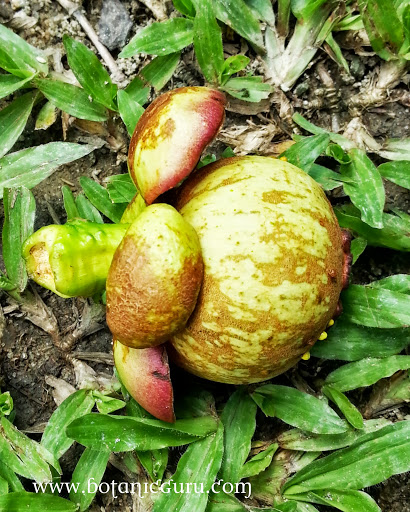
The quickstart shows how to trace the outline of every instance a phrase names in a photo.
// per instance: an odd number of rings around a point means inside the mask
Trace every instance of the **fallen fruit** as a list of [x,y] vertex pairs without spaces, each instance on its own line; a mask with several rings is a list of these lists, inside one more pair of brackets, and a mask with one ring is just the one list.
[[130,142],[128,158],[128,164],[131,176],[147,204],[151,204],[159,195],[174,187],[194,169],[204,149],[216,136],[224,121],[224,108],[226,100],[224,94],[216,90],[204,87],[185,87],[170,91],[158,97],[146,110],[139,120]]
[[166,204],[155,204],[144,209],[128,229],[115,254],[108,274],[106,286],[107,314],[107,322],[115,339],[130,347],[137,348],[147,348],[167,341],[171,335],[183,327],[194,309],[203,276],[203,266],[200,246],[195,231],[174,208]]
[[222,160],[205,167],[190,177],[181,187],[177,207],[183,216],[196,230],[201,244],[204,263],[204,279],[197,305],[184,330],[171,337],[172,357],[177,364],[192,373],[210,380],[234,384],[252,383],[262,381],[284,372],[292,366],[311,348],[334,315],[343,284],[344,256],[342,233],[331,206],[319,185],[302,170],[286,162],[265,157],[249,156]]
[[[75,237],[61,245],[53,226],[41,236],[36,232],[25,247],[29,268],[40,284],[67,296],[78,290],[89,292],[94,274],[91,264],[97,267],[98,289],[108,273],[107,257],[112,262],[107,280],[107,321],[114,337],[114,359],[120,377],[131,395],[153,415],[166,421],[174,421],[172,387],[164,342],[169,341],[168,347],[175,362],[190,372],[207,379],[234,384],[246,384],[266,380],[286,371],[301,358],[308,359],[309,350],[318,338],[324,338],[329,321],[341,312],[340,290],[347,285],[351,260],[349,236],[340,229],[331,206],[319,185],[302,170],[282,160],[255,156],[224,159],[196,171],[178,189],[175,208],[165,204],[146,205],[177,184],[191,172],[204,148],[218,132],[224,117],[224,95],[211,89],[196,87],[172,91],[156,99],[140,119],[132,138],[129,155],[130,172],[141,193],[126,210],[121,222],[132,222],[120,244],[120,238],[127,228],[126,224],[97,226],[122,230],[121,236],[111,240],[105,258],[103,236],[87,238],[83,232],[84,245],[74,247]],[[67,266],[76,253],[85,260],[79,265],[75,255],[73,274],[55,273],[54,254],[60,255],[65,246],[67,253],[58,264]],[[65,227],[70,236],[71,225],[57,226],[62,240]],[[85,249],[90,250],[94,259],[87,259]],[[79,285],[78,270],[85,283]],[[112,260],[113,246],[119,245]],[[93,224],[83,222],[81,229]]]
[[175,421],[173,406],[173,390],[170,375],[167,353],[164,345],[143,349],[134,349],[126,346],[114,339],[113,346],[114,360],[117,371],[122,382],[130,394],[140,405],[155,417],[164,421],[171,422]]

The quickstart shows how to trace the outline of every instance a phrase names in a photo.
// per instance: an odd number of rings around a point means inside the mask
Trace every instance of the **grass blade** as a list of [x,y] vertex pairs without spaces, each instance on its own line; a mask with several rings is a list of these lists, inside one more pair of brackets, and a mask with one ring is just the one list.
[[60,109],[75,117],[92,121],[106,121],[108,117],[106,109],[102,104],[92,100],[92,97],[83,89],[67,83],[49,79],[36,79],[35,84],[44,95],[48,99]]
[[117,95],[119,112],[121,117],[125,124],[129,135],[132,136],[138,121],[143,113],[145,109],[138,103],[132,99],[132,97],[128,95],[126,91],[120,90]]
[[278,443],[272,443],[267,449],[262,451],[250,459],[242,468],[240,474],[240,479],[246,478],[257,475],[268,467],[272,461],[273,456],[278,448]]
[[91,222],[102,224],[104,223],[102,218],[99,212],[85,196],[82,192],[76,196],[75,203],[79,213],[80,217]]
[[4,496],[0,496],[0,512],[24,512],[28,511],[33,512],[76,512],[77,508],[77,505],[67,500],[51,494],[26,492],[13,492]]
[[282,154],[286,158],[288,162],[300,168],[306,172],[308,172],[315,161],[322,153],[324,153],[330,141],[330,138],[328,134],[319,134],[311,137],[306,137],[293,145]]
[[210,417],[205,417],[186,420],[178,420],[172,424],[156,420],[109,415],[104,415],[93,413],[81,417],[73,421],[67,428],[67,435],[87,447],[98,448],[104,447],[115,452],[138,450],[144,451],[164,448],[168,446],[179,446],[193,442],[216,431],[216,421]]
[[410,401],[410,371],[403,371],[395,373],[391,378],[380,380],[374,387],[371,395],[366,405],[365,413],[367,417],[374,416],[379,414],[394,406],[399,406]]
[[229,0],[214,0],[215,10],[217,18],[231,28],[241,36],[250,42],[256,51],[263,53],[264,51],[263,39],[259,23],[252,11],[243,0],[237,0],[233,1]]
[[256,14],[259,19],[273,26],[275,23],[275,17],[273,9],[271,0],[245,0],[245,2]]
[[335,403],[350,424],[356,429],[362,429],[364,425],[363,418],[361,414],[357,408],[349,401],[347,397],[336,388],[335,387],[327,385],[322,388],[323,393],[331,400]]
[[304,18],[309,18],[315,10],[316,10],[328,0],[293,0],[291,3],[292,12],[297,19]]
[[234,74],[242,70],[244,70],[249,63],[250,59],[243,55],[239,54],[228,57],[224,62],[222,68],[221,83],[225,84],[228,79]]
[[410,294],[410,275],[404,274],[396,274],[398,275],[393,275],[383,279],[370,283],[369,286],[373,288],[381,288],[389,290],[406,294]]
[[[171,78],[178,65],[180,58],[180,52],[175,52],[165,56],[157,56],[147,65],[140,72],[141,76],[157,91],[161,90]],[[146,100],[139,103],[144,104]],[[128,92],[128,87],[125,91]]]
[[396,56],[404,39],[403,26],[399,18],[395,9],[389,0],[359,0],[358,5],[360,9],[361,17],[372,46],[375,52],[383,59],[388,60]]
[[95,402],[90,391],[84,390],[79,390],[71,395],[65,400],[60,405],[52,415],[47,425],[41,440],[41,444],[58,459],[70,448],[74,441],[66,436],[65,428],[75,419],[89,413],[93,407]]
[[15,472],[10,469],[4,462],[0,461],[0,476],[8,483],[9,491],[12,492],[24,491],[24,488],[21,482],[15,473]]
[[344,512],[381,512],[381,510],[373,499],[367,494],[361,491],[349,490],[337,490],[335,489],[331,491],[318,490],[298,496],[297,499],[311,501],[317,504],[331,506]]
[[360,14],[353,14],[349,13],[343,18],[337,22],[333,29],[336,32],[340,31],[355,30],[359,30],[364,29],[363,21]]
[[48,72],[48,68],[45,55],[42,51],[30,45],[23,39],[0,23],[0,67],[9,72],[17,76],[25,79],[34,74],[39,73],[45,76]]
[[3,479],[0,475],[0,496],[8,493],[9,491],[9,486],[7,480]]
[[65,184],[62,188],[63,200],[64,208],[66,212],[67,216],[67,223],[77,218],[81,218],[76,205],[74,196],[70,188]]
[[193,42],[193,22],[189,19],[178,17],[162,22],[155,22],[139,31],[123,49],[119,55],[120,58],[127,58],[142,52],[148,54],[161,56],[180,51]]
[[215,414],[215,403],[213,395],[198,385],[193,385],[181,395],[177,391],[177,395],[174,406],[176,416],[179,418],[192,418],[212,415]]
[[107,179],[107,188],[111,201],[115,203],[129,203],[134,198],[137,193],[136,187],[129,174],[122,174],[111,176]]
[[365,421],[363,430],[353,430],[351,427],[347,432],[340,434],[313,434],[297,429],[288,430],[279,436],[278,441],[281,448],[306,452],[312,452],[331,451],[353,445],[358,439],[369,433],[380,429],[391,423],[387,420],[383,419]]
[[29,77],[22,79],[17,76],[9,74],[2,74],[0,77],[0,99],[1,99],[11,94],[15,91],[19,89],[33,78],[36,75],[30,75]]
[[[80,512],[86,511],[91,504],[104,474],[111,452],[106,450],[98,450],[90,448],[86,448],[82,454],[76,466],[72,475],[71,483],[75,485],[79,484],[75,491],[70,490],[70,500],[79,507]],[[89,482],[95,484],[92,488],[96,490],[90,492],[89,486]]]
[[342,294],[342,300],[345,319],[357,324],[369,327],[388,328],[398,328],[410,326],[410,297],[405,294],[378,287],[351,285]]
[[342,392],[372,385],[383,378],[388,377],[401,370],[406,370],[410,368],[410,356],[404,355],[397,355],[384,358],[368,358],[347,364],[331,372],[324,382]]
[[71,38],[66,33],[63,37],[63,43],[66,51],[68,63],[78,81],[87,93],[91,95],[95,100],[108,108],[112,110],[117,110],[114,100],[117,90],[117,86],[113,84],[109,74],[95,54],[82,43]]
[[0,393],[0,417],[3,416],[9,416],[11,413],[13,409],[14,403],[13,405],[13,400],[9,392],[3,392],[5,393]]
[[258,76],[250,76],[248,77],[237,77],[231,78],[222,86],[220,88],[232,96],[245,101],[257,103],[264,99],[268,98],[273,89],[271,85],[262,81],[262,77]]
[[410,421],[402,421],[387,426],[375,432],[366,435],[361,438],[353,445],[313,462],[297,473],[284,486],[285,496],[291,497],[292,495],[318,489],[330,490],[343,488],[357,490],[380,483],[395,474],[406,472],[410,470]]
[[[166,448],[144,451],[140,451],[136,450],[135,454],[144,468],[149,474],[153,481],[162,480],[165,471],[168,463],[169,450],[167,446]],[[146,411],[133,399],[129,397],[126,407],[127,415],[138,418],[145,418],[156,419]],[[125,454],[131,457],[134,453],[132,452],[128,452]],[[138,474],[139,470],[137,467],[135,472]]]
[[33,233],[36,207],[33,194],[25,187],[14,189],[5,189],[4,202],[4,222],[2,234],[3,250],[3,259],[7,271],[8,277],[15,287],[21,292],[25,289],[28,280],[25,264],[21,250],[23,242]]
[[189,17],[194,18],[195,16],[195,8],[191,0],[172,0],[172,2],[176,10],[177,10],[182,14]]
[[299,113],[295,113],[292,117],[293,121],[300,126],[305,130],[315,135],[324,134],[328,134],[332,142],[339,145],[346,151],[355,147],[353,143],[348,139],[341,135],[332,132],[328,132],[322,128],[319,127],[307,120]]
[[31,93],[28,93],[17,98],[10,104],[0,111],[0,158],[2,157],[10,150],[21,134],[25,127],[35,101],[36,95]]
[[196,57],[204,76],[208,82],[217,85],[221,83],[221,76],[224,64],[224,58],[222,40],[222,31],[216,20],[214,13],[213,0],[201,0],[196,6],[196,15],[194,21],[194,33],[193,40]]
[[132,99],[141,105],[144,105],[148,100],[149,95],[150,91],[150,87],[146,87],[146,82],[137,77],[132,80],[128,86],[124,89],[127,94],[131,96]]
[[330,57],[350,76],[350,70],[349,65],[343,54],[342,50],[337,42],[334,38],[331,31],[325,39],[327,45],[326,50]]
[[368,244],[372,246],[378,246],[385,247],[401,251],[410,251],[410,222],[398,215],[394,215],[385,213],[382,215],[382,219],[384,227],[381,229],[372,228],[367,224],[360,220],[360,212],[352,205],[348,205],[335,208],[335,212],[341,227],[350,229],[367,240]]
[[410,160],[396,160],[398,161],[387,162],[379,166],[378,170],[381,176],[396,184],[405,188],[410,189]]
[[344,315],[336,321],[336,323],[334,327],[328,331],[328,337],[326,340],[317,342],[311,351],[311,355],[317,357],[334,360],[354,361],[369,357],[384,357],[394,355],[399,353],[410,344],[410,332],[409,328],[385,329],[371,328],[355,324],[348,321]]
[[12,282],[12,281],[7,278],[4,274],[0,273],[0,289],[3,290],[10,291],[15,290],[15,286]]
[[313,433],[334,434],[345,432],[349,429],[346,422],[340,419],[338,415],[329,407],[325,401],[293,388],[277,385],[267,384],[256,389],[252,396],[265,414],[269,416],[275,416],[288,424]]
[[398,139],[388,139],[384,141],[382,148],[379,152],[380,156],[386,159],[395,161],[410,160],[410,138],[402,138]]
[[115,223],[119,223],[125,209],[123,205],[113,203],[109,196],[108,191],[89,177],[81,176],[79,182],[85,194],[94,207],[96,208],[113,222]]
[[[185,493],[161,493],[154,504],[153,512],[161,512],[165,510],[168,512],[204,512],[206,508],[208,499],[209,491],[214,482],[222,461],[223,451],[223,426],[220,422],[216,432],[206,438],[191,444],[181,458],[176,471],[172,478],[172,485],[192,483],[194,487],[193,492]],[[162,485],[166,486],[166,482]]]
[[240,388],[232,395],[225,406],[221,416],[221,420],[224,426],[224,456],[220,470],[219,477],[226,482],[234,483],[239,482],[242,468],[249,454],[251,447],[251,442],[256,426],[256,414],[257,408],[256,404],[249,395],[246,388]]
[[313,163],[308,169],[308,174],[323,187],[325,191],[332,190],[342,185],[343,178],[340,174],[320,165]]
[[361,219],[370,226],[378,229],[383,228],[383,211],[385,200],[385,195],[383,181],[376,167],[363,150],[357,149],[353,149],[348,153],[352,161],[348,164],[342,165],[340,169],[343,176],[352,180],[343,184],[345,193],[349,196],[352,202],[361,212]]
[[162,480],[165,471],[168,463],[168,448],[155,450],[147,451],[140,451],[136,452],[137,455],[140,462],[148,473],[153,481]]
[[367,241],[366,239],[361,237],[356,237],[358,238],[353,239],[351,243],[352,264],[354,265],[359,257],[363,253],[367,246]]
[[0,421],[0,450],[2,454],[2,461],[14,472],[26,478],[30,478],[40,483],[50,481],[52,477],[48,463],[40,456],[35,446],[36,443],[17,430],[4,416]]
[[123,409],[126,405],[125,401],[110,396],[104,393],[94,389],[93,394],[98,412],[102,414],[110,414],[113,412]]

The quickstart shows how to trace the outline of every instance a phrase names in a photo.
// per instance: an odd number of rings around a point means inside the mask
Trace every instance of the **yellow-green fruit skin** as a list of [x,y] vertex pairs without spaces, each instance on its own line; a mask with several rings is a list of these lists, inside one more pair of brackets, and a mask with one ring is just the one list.
[[171,354],[175,362],[193,374],[213,381],[235,384],[255,383],[274,377],[292,367],[315,342],[334,314],[342,286],[343,248],[341,231],[330,204],[320,186],[303,171],[287,162],[266,157],[249,156],[222,160],[203,168],[188,179],[182,187],[176,207],[199,235],[204,263],[204,279],[196,307],[184,330],[174,335],[171,340]]
[[132,348],[146,348],[158,345],[168,340],[170,336],[183,327],[194,309],[203,277],[203,264],[200,246],[196,232],[182,216],[172,206],[165,204],[155,204],[144,209],[130,226],[115,253],[107,278],[107,323],[113,335],[119,342]]
[[214,138],[224,122],[226,97],[221,91],[205,87],[182,87],[163,94],[154,100],[139,119],[130,142],[128,157],[128,163],[131,176],[147,204],[151,204],[158,196],[174,187],[194,169],[204,149]]

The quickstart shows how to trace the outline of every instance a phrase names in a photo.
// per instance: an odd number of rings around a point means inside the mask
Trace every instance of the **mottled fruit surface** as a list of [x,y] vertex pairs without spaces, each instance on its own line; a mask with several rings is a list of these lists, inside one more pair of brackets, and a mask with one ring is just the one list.
[[136,348],[146,348],[162,343],[184,326],[195,306],[203,276],[203,263],[197,234],[190,224],[172,207],[166,204],[155,204],[146,208],[131,225],[114,255],[107,279],[107,322],[114,337],[125,345]]
[[344,261],[341,231],[330,204],[320,186],[303,171],[287,162],[265,157],[250,156],[221,160],[202,169],[190,177],[183,185],[177,205],[184,218],[194,227],[199,237],[204,261],[204,279],[197,305],[184,330],[173,336],[171,353],[175,361],[185,369],[206,379],[235,384],[258,382],[282,373],[295,364],[316,341],[335,311],[342,286],[342,273]]
[[167,354],[164,345],[145,349],[133,349],[122,344],[114,339],[113,348],[114,360],[117,371],[122,382],[131,396],[145,409],[158,419],[169,422],[175,421],[173,406],[173,390],[170,378],[170,372]]
[[176,185],[194,169],[204,149],[215,137],[223,124],[224,116],[225,97],[223,93],[207,87],[185,87],[170,91],[158,97],[145,111],[138,122],[130,143],[128,158],[128,164],[131,175],[147,204],[151,204],[158,196]]

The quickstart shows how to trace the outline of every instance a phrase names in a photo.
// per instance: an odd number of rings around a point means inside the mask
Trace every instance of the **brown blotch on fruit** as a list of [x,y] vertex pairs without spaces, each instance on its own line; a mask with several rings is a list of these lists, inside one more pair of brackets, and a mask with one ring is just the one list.
[[342,285],[342,272],[345,258],[341,231],[331,206],[320,186],[301,170],[286,162],[262,157],[242,157],[221,160],[194,173],[181,187],[176,205],[182,214],[198,233],[204,258],[204,280],[196,307],[185,328],[171,338],[172,349],[170,353],[177,364],[203,378],[233,384],[252,383],[267,379],[284,372],[296,363],[311,347],[326,328],[336,309]]
[[115,338],[124,344],[134,348],[146,348],[163,343],[173,334],[184,326],[194,308],[202,281],[203,271],[203,263],[198,239],[194,230],[173,207],[163,204],[156,204],[148,207],[140,214],[128,230],[114,256],[107,279],[107,322]]

